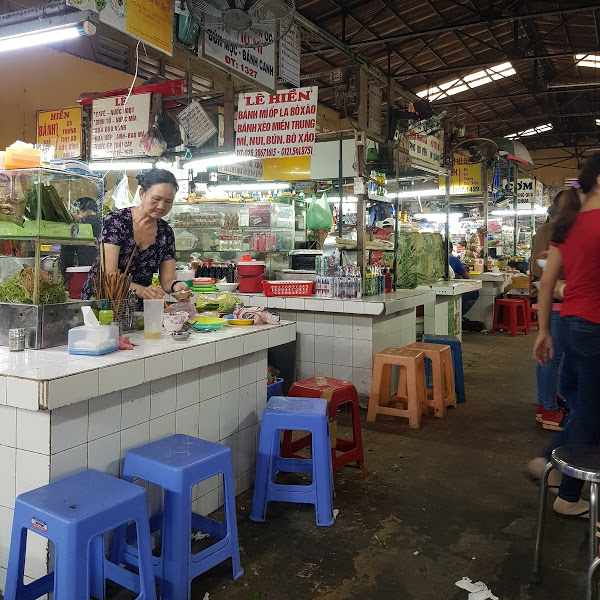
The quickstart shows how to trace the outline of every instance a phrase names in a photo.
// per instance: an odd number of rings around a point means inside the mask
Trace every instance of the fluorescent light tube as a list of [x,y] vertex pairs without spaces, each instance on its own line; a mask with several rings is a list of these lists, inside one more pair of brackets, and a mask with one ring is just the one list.
[[396,193],[388,193],[386,197],[393,198],[397,197],[399,198],[428,197],[445,195],[445,192],[443,190],[435,189],[417,189],[408,191],[403,191]]
[[290,183],[276,183],[260,182],[258,183],[232,183],[228,184],[226,183],[213,186],[209,189],[228,191],[258,191],[281,190],[290,189]]
[[232,165],[257,160],[252,156],[238,156],[234,154],[225,154],[221,155],[214,155],[209,157],[196,159],[190,161],[184,164],[182,168],[191,169],[195,171],[203,171],[210,167],[216,167]]
[[106,171],[121,171],[148,170],[152,168],[152,162],[149,161],[134,160],[130,161],[99,161],[90,163],[90,170],[99,172]]

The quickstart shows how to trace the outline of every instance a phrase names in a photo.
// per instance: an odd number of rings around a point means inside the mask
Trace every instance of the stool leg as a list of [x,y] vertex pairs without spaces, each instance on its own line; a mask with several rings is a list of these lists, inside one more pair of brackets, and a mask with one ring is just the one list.
[[[63,545],[60,547],[56,547],[55,567],[54,578],[54,598],[68,600],[79,600],[83,598],[89,598],[90,592],[88,575],[90,560],[89,548],[88,543],[84,542],[71,545]],[[76,556],[76,564],[73,563]]]
[[[420,428],[422,411],[420,394],[419,393],[419,385],[417,369],[416,363],[413,369],[406,369],[407,373],[407,392],[408,400],[409,426],[412,428]],[[423,369],[423,379],[422,386],[424,386],[424,366]]]
[[495,303],[494,307],[494,311],[493,324],[491,334],[495,334],[497,326],[499,310],[499,305]]
[[[375,422],[377,414],[377,409],[380,403],[382,394],[383,374],[383,366],[381,361],[375,360],[372,377],[371,387],[367,417],[367,422]],[[387,393],[389,394],[389,389]]]
[[445,376],[445,403],[449,406],[456,408],[457,404],[457,397],[455,383],[454,371],[452,355],[452,351],[449,349],[443,358],[443,364]]
[[253,498],[252,509],[249,517],[252,522],[264,522],[266,517],[267,502],[266,502],[268,479],[270,476],[271,452],[274,437],[278,432],[272,430],[268,423],[263,420],[260,433],[259,442]]
[[243,575],[244,571],[241,565],[239,549],[239,545],[234,487],[232,462],[230,453],[227,458],[227,472],[223,472],[224,484],[224,505],[227,530],[229,535],[231,548],[231,555],[233,571],[233,578],[237,579]]
[[598,539],[597,535],[598,509],[598,484],[593,482],[590,485],[589,517],[589,544],[590,563],[591,565],[598,555]]
[[435,417],[439,418],[443,418],[446,413],[444,398],[444,387],[443,380],[444,382],[442,367],[442,361],[438,353],[434,358],[431,359],[432,372],[433,376],[433,404]]
[[455,371],[454,375],[457,398],[457,402],[464,403],[466,399],[464,380],[464,374],[462,354],[462,350],[459,346],[453,354],[453,363]]
[[319,425],[319,431],[313,431],[312,439],[313,473],[313,483],[316,489],[316,520],[317,526],[329,526],[334,523],[333,512],[333,476],[328,419]]
[[90,546],[90,594],[95,599],[104,600],[105,596],[105,586],[104,563],[105,552],[104,543],[104,535],[100,534],[92,539]]
[[359,467],[364,466],[364,459],[362,437],[360,418],[360,413],[358,403],[358,397],[356,393],[352,393],[351,407],[352,415],[353,439],[354,447],[359,450],[359,457],[356,462]]
[[5,600],[16,600],[22,596],[24,586],[23,582],[26,552],[27,530],[20,525],[15,517],[12,529],[12,533],[10,545],[10,549],[4,597]]
[[[163,577],[162,594],[163,600],[190,600],[190,592],[191,582],[189,576],[190,537],[191,533],[191,513],[189,503],[189,499],[191,495],[191,489],[187,497],[187,501],[165,490],[164,499],[165,522],[168,528],[168,535],[163,535]],[[138,535],[142,529],[138,523]],[[148,531],[148,540],[150,535]]]
[[595,600],[597,596],[596,595],[596,584],[595,573],[600,565],[600,558],[596,558],[593,562],[588,569],[586,576],[586,595],[585,600]]
[[[156,600],[156,588],[152,556],[152,541],[149,524],[149,518],[145,518],[135,522],[138,543],[140,591],[144,599],[152,600]],[[189,554],[190,542],[189,534],[187,537],[187,546],[185,546]],[[182,600],[186,597],[185,596],[181,596]],[[168,598],[165,594],[164,599]],[[186,575],[186,581],[189,579]],[[188,585],[188,591],[190,586]]]
[[538,499],[538,509],[536,531],[536,535],[533,566],[530,579],[531,583],[539,584],[542,580],[541,567],[544,523],[547,501],[547,497],[548,477],[553,467],[552,463],[549,462],[543,470],[541,478]]
[[513,304],[510,307],[510,325],[511,337],[517,337],[518,333],[517,326],[518,323],[517,306]]

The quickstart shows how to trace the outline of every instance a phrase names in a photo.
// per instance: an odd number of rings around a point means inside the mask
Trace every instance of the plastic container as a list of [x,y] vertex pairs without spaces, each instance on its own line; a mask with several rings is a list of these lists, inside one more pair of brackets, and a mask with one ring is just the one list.
[[66,268],[67,278],[68,292],[70,299],[80,299],[83,287],[88,277],[91,266],[82,266],[78,267],[70,267]]
[[4,169],[32,168],[39,167],[41,166],[41,152],[39,149],[29,148],[9,148],[6,149],[3,162],[4,162]]
[[251,261],[247,262],[243,261],[238,261],[238,276],[241,277],[252,276],[256,276],[263,275],[266,263],[267,262],[261,261]]
[[119,331],[117,326],[113,325],[103,326],[104,325],[97,326],[85,325],[70,329],[68,333],[68,350],[69,354],[84,355],[101,355],[118,350]]
[[258,276],[238,276],[238,291],[241,293],[261,293],[263,289],[264,276],[262,274]]
[[278,296],[283,297],[312,296],[314,283],[311,281],[264,281],[263,284],[264,292],[265,296],[270,297]]
[[143,303],[144,307],[144,337],[147,339],[162,339],[163,310],[164,302],[162,299],[144,299]]
[[185,312],[176,312],[172,314],[168,313],[163,313],[163,326],[165,330],[169,332],[173,332],[180,331],[184,325],[188,321],[189,315]]
[[273,396],[277,396],[281,395],[281,390],[284,379],[282,378],[277,378],[275,382],[271,384],[267,385],[267,400]]

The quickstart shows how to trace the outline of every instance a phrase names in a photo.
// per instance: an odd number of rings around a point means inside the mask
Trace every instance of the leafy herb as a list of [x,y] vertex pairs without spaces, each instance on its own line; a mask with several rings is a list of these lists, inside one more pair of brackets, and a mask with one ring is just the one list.
[[[17,303],[24,303],[31,304],[33,301],[33,293],[35,278],[35,272],[33,268],[29,267],[25,267],[24,269],[5,282],[0,284],[0,302]],[[62,278],[54,279],[45,271],[40,271],[38,283],[39,287],[39,304],[52,304],[65,302],[67,298]]]

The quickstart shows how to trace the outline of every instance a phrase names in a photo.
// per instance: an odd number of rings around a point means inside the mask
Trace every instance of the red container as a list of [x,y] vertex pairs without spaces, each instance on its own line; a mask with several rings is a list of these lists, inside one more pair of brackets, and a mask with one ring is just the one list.
[[83,287],[88,277],[91,266],[83,266],[79,267],[68,267],[66,270],[68,282],[68,294],[71,299],[80,299]]
[[242,261],[238,261],[238,276],[263,276],[266,262],[262,261],[252,261],[248,262]]
[[257,276],[238,276],[238,291],[242,293],[263,293],[263,285],[264,277],[262,274]]
[[311,296],[313,292],[313,285],[315,284],[311,281],[264,281],[263,284],[265,296],[270,297],[278,296],[283,297],[306,296]]

